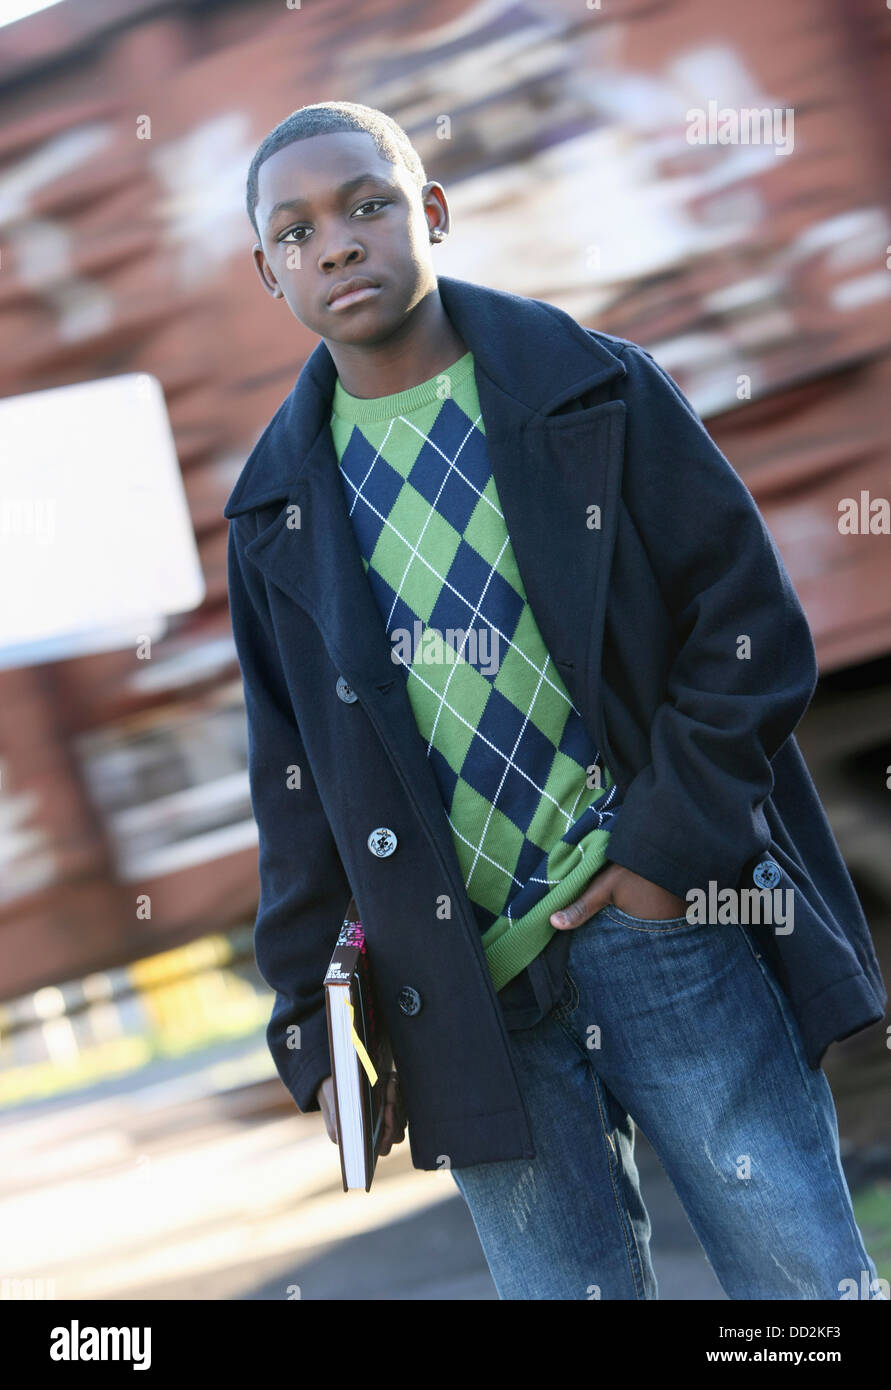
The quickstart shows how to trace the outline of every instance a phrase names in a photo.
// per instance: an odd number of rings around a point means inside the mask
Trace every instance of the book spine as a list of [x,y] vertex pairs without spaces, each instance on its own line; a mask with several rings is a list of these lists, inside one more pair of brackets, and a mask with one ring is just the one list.
[[361,950],[358,943],[343,942],[339,940],[331,959],[324,981],[324,985],[333,984],[346,984],[351,982],[357,968],[361,955]]

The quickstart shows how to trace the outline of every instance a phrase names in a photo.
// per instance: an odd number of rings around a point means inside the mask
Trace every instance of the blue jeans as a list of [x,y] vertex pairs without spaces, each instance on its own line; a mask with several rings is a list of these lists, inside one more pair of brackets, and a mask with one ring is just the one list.
[[[565,993],[557,1007],[534,1027],[508,1033],[530,1119],[536,1156],[451,1170],[471,1214],[500,1299],[654,1299],[659,1296],[649,1248],[651,1230],[634,1157],[635,1123],[643,1130],[671,1180],[722,1287],[730,1299],[840,1299],[844,1288],[868,1289],[877,1274],[855,1221],[840,1158],[836,1113],[827,1077],[807,1064],[796,1019],[749,925],[690,925],[685,917],[644,921],[609,904],[572,932]],[[882,1297],[876,1288],[860,1297]]]

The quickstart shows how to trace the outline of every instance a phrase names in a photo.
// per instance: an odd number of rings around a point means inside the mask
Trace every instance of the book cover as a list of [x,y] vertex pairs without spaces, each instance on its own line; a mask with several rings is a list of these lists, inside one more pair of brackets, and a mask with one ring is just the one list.
[[354,899],[350,900],[325,977],[326,1011],[336,1110],[338,1144],[344,1192],[357,1187],[369,1191],[379,1153],[387,1080],[392,1068],[392,1055],[374,988],[367,944]]

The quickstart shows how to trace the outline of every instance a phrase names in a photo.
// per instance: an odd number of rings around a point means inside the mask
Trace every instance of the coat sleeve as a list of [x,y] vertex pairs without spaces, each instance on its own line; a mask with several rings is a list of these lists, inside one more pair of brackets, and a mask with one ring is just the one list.
[[699,417],[674,381],[641,347],[625,346],[626,440],[622,496],[671,615],[677,648],[664,699],[655,712],[650,729],[650,761],[633,777],[611,836],[606,857],[684,898],[690,887],[736,886],[747,862],[766,848],[771,835],[761,806],[773,790],[772,758],[795,729],[812,699],[818,675],[815,647],[805,614],[774,542],[747,487],[708,434]]
[[[237,517],[231,521],[228,540],[228,579],[231,622],[244,688],[248,735],[249,778],[252,807],[259,834],[259,903],[254,929],[255,954],[259,972],[276,995],[266,1037],[276,1068],[301,1112],[319,1111],[316,1089],[331,1072],[323,982],[350,894],[348,880],[314,781],[288,693],[261,573],[243,557]],[[299,787],[290,786],[295,766],[300,768]]]

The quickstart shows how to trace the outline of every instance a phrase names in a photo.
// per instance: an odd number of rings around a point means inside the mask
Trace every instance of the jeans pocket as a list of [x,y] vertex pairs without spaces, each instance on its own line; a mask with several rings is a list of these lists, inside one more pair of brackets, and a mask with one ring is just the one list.
[[564,972],[564,989],[554,1009],[555,1016],[559,1019],[565,1019],[575,1012],[580,1000],[580,992],[568,969]]
[[690,922],[685,914],[669,918],[651,919],[645,919],[634,916],[625,912],[612,903],[608,903],[602,909],[603,913],[619,924],[627,927],[632,930],[657,932],[676,931],[688,927],[693,928],[700,924]]

